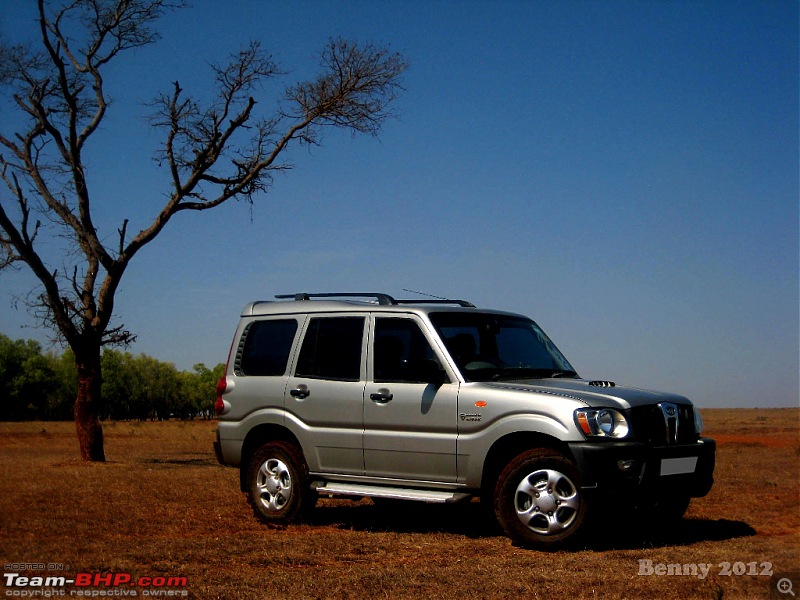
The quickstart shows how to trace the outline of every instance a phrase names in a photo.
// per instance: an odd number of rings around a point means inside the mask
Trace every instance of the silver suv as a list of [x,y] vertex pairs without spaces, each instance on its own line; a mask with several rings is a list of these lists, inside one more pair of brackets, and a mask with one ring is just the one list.
[[682,517],[692,497],[704,496],[711,489],[715,459],[715,440],[699,437],[702,427],[699,414],[685,397],[582,379],[535,321],[521,315],[477,308],[465,301],[396,300],[385,294],[295,294],[246,305],[235,334],[225,376],[219,381],[216,408],[219,419],[215,448],[219,463],[240,468],[240,483],[258,518],[267,523],[292,521],[314,505],[319,495],[448,503],[479,497],[511,538],[525,546],[553,549],[575,541],[591,520],[591,511],[607,500],[658,510],[659,519]]

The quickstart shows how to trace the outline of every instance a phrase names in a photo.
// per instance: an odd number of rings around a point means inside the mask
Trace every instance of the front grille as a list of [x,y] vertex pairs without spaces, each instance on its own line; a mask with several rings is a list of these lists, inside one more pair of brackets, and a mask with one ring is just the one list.
[[696,443],[698,437],[695,431],[693,409],[691,405],[676,404],[663,402],[658,404],[636,407],[629,410],[632,432],[635,440],[658,446],[667,446]]

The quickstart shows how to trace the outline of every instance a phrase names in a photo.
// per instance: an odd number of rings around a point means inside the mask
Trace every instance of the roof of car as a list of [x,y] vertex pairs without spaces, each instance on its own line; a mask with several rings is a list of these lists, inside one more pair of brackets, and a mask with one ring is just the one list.
[[306,293],[277,295],[275,300],[257,301],[246,304],[242,311],[241,317],[268,315],[344,312],[365,312],[370,311],[426,314],[434,312],[475,312],[501,314],[520,316],[506,311],[483,309],[478,309],[469,301],[438,298],[414,300],[398,299],[382,293]]
[[406,304],[451,304],[466,307],[475,308],[473,304],[464,300],[450,299],[435,297],[409,300],[403,299],[396,299],[386,293],[378,292],[331,292],[329,293],[306,293],[284,294],[276,295],[275,298],[280,299],[292,299],[296,301],[305,301],[318,298],[321,299],[342,298],[357,299],[371,299],[367,302],[371,304],[376,303],[383,306]]
[[358,311],[379,309],[391,312],[408,312],[409,308],[428,308],[435,307],[440,310],[444,308],[475,309],[474,304],[463,300],[437,299],[410,300],[396,299],[387,294],[381,293],[352,293],[336,292],[334,293],[304,293],[275,295],[276,301],[257,301],[246,304],[242,312],[242,316],[250,316],[266,314],[321,312],[327,312]]

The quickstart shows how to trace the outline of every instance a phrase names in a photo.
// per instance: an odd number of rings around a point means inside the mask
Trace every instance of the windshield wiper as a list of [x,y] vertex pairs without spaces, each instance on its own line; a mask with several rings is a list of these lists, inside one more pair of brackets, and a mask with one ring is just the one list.
[[558,370],[530,368],[509,368],[499,370],[490,377],[490,381],[507,381],[531,379],[560,378],[572,378],[577,377],[577,372],[570,370]]
[[546,369],[526,368],[509,368],[500,370],[492,376],[491,381],[506,381],[530,379],[538,379],[550,376],[551,371]]
[[561,370],[559,371],[554,371],[550,373],[549,377],[554,378],[574,378],[578,376],[577,372],[570,370]]

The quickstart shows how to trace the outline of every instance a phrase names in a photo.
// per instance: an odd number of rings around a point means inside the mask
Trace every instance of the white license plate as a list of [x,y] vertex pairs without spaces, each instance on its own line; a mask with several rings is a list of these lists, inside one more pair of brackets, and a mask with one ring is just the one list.
[[661,464],[661,476],[693,473],[695,472],[698,457],[685,457],[681,458],[662,459]]

